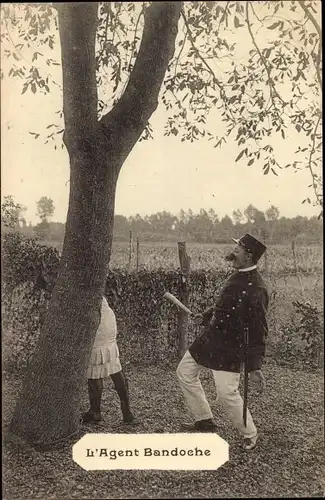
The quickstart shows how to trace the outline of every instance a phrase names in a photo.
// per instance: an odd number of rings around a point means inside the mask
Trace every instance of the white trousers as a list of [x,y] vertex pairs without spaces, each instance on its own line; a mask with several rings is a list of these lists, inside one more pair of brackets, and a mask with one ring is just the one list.
[[[217,400],[227,413],[229,418],[234,426],[246,438],[251,438],[257,436],[257,430],[255,426],[249,410],[247,410],[247,427],[245,427],[243,420],[243,401],[240,395],[239,390],[240,374],[238,373],[217,370],[212,370],[217,393]],[[189,351],[187,351],[180,362],[177,369],[177,374],[182,391],[189,409],[196,421],[213,418],[211,410],[199,378],[200,373],[203,367],[194,360]]]

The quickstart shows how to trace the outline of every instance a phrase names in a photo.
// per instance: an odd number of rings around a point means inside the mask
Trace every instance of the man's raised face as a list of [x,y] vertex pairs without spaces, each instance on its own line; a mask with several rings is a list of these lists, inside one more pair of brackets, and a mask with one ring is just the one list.
[[239,244],[238,244],[232,252],[234,258],[232,261],[232,265],[235,269],[239,269],[247,267],[249,267],[249,265],[253,265],[251,254],[247,251],[243,245]]

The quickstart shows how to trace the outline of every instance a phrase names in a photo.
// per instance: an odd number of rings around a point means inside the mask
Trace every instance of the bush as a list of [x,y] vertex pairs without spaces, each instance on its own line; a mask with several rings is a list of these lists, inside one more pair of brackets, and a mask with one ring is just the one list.
[[321,355],[323,351],[324,343],[323,326],[320,313],[316,307],[311,305],[310,302],[306,302],[294,301],[293,304],[300,319],[296,329],[298,331],[304,344],[303,350],[304,358],[307,358],[308,362],[314,366],[320,367]]
[[37,243],[35,239],[27,238],[16,232],[9,232],[3,238],[1,250],[2,268],[2,317],[4,348],[4,360],[11,366],[19,368],[25,367],[34,350],[39,333],[40,323],[51,295],[59,268],[60,256],[56,249]]

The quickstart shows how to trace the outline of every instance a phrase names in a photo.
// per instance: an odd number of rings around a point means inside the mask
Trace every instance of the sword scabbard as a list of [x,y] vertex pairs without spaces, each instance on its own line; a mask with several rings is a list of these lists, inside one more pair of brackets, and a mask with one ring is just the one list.
[[244,336],[245,334],[245,346],[244,377],[244,392],[243,417],[243,421],[246,428],[247,426],[247,418],[248,388],[248,330],[245,329]]

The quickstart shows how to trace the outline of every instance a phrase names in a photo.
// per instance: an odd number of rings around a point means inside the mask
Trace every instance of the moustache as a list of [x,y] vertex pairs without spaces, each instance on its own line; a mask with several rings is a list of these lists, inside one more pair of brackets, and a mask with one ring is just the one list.
[[236,258],[233,252],[230,253],[225,256],[225,260],[231,262],[231,261],[235,261],[236,259]]

